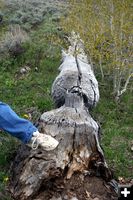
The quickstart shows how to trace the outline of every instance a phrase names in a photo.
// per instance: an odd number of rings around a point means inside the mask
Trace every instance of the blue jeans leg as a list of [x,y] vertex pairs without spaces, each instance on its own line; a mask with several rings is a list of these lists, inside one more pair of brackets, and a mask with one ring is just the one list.
[[29,121],[25,119],[21,118],[12,110],[10,106],[2,102],[0,102],[0,129],[1,129],[9,133],[13,136],[19,139],[24,143],[28,143],[30,140],[32,136],[33,132],[37,131],[37,128]]

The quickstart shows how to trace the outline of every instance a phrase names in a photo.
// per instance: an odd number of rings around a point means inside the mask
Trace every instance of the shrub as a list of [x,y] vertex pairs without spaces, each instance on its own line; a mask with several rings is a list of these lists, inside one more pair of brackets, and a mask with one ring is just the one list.
[[10,31],[7,32],[0,44],[0,52],[1,54],[5,54],[9,53],[10,55],[15,57],[23,53],[24,52],[23,43],[24,43],[28,40],[28,36],[26,32],[21,29],[19,25],[15,25],[10,27]]
[[23,0],[25,1],[19,0],[5,0],[5,6],[8,13],[9,18],[9,22],[12,24],[19,24],[24,28],[31,27],[29,26],[30,24],[32,28],[33,27],[41,23],[45,18],[48,14],[52,14],[53,16],[62,10],[62,6],[61,8],[62,3],[56,3],[52,1],[37,0]]

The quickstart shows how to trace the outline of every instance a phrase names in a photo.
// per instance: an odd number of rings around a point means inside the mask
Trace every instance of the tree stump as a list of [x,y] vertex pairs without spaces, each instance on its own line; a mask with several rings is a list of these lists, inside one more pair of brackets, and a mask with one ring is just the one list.
[[[96,104],[98,102],[99,96],[98,84],[90,65],[88,64],[86,56],[83,49],[83,42],[73,33],[72,37],[68,39],[71,43],[67,53],[63,53],[63,61],[60,67],[60,73],[54,82],[52,88],[52,95],[57,107],[56,109],[46,112],[41,115],[40,122],[41,132],[52,136],[59,141],[59,145],[55,150],[47,152],[41,149],[33,150],[23,144],[18,151],[11,168],[10,190],[15,199],[26,200],[34,199],[39,200],[47,200],[52,199],[50,192],[54,190],[54,185],[57,181],[64,183],[66,179],[71,179],[74,173],[97,175],[109,180],[112,177],[104,158],[104,154],[100,144],[100,133],[98,124],[91,116],[89,112]],[[55,189],[64,195],[63,191],[63,186],[59,188]],[[38,196],[43,192],[43,197]],[[59,198],[53,197],[54,200]]]

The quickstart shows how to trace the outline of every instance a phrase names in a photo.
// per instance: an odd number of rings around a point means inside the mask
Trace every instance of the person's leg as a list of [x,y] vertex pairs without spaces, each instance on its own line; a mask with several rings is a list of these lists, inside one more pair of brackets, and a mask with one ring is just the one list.
[[16,137],[22,141],[22,142],[27,143],[31,140],[33,132],[37,131],[37,128],[29,121],[25,119],[21,118],[6,104],[2,102],[0,102],[0,129],[2,129],[7,132],[11,134],[12,136]]
[[13,136],[16,137],[25,143],[28,143],[28,146],[32,147],[34,149],[38,148],[38,146],[40,146],[45,150],[49,151],[54,149],[58,146],[59,142],[55,139],[49,135],[44,134],[39,132],[35,126],[29,121],[25,119],[19,117],[7,104],[0,102],[0,129],[4,129],[3,130],[8,132],[9,133]]

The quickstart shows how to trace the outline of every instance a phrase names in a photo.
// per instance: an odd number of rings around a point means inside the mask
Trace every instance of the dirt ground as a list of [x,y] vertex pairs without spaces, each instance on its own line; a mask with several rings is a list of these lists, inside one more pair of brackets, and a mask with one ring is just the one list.
[[71,179],[63,181],[58,179],[59,180],[51,180],[51,182],[43,186],[40,191],[38,196],[35,198],[32,199],[37,200],[117,200],[118,198],[116,194],[112,188],[103,180],[101,178],[95,177],[85,176],[81,174],[74,174]]

